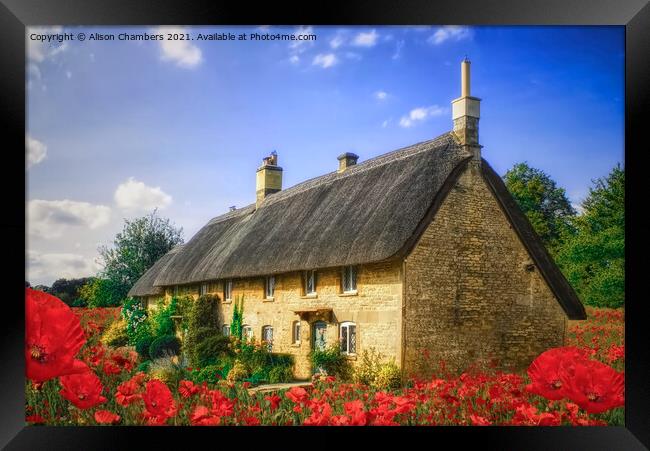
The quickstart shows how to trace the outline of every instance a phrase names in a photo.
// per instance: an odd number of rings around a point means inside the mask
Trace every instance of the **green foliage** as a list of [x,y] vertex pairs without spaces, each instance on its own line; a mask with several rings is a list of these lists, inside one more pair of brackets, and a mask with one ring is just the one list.
[[140,301],[134,298],[127,298],[124,302],[121,313],[127,324],[127,334],[129,338],[129,344],[135,345],[138,336],[149,335],[152,333],[149,331],[150,325],[146,320],[148,315],[146,310],[142,305]]
[[232,362],[226,361],[219,364],[209,365],[199,370],[191,372],[191,380],[196,383],[209,382],[207,383],[216,384],[220,380],[225,380],[232,367]]
[[[231,354],[229,346],[230,342],[229,338],[225,337],[220,334],[206,336],[205,339],[199,341],[195,351],[195,356],[198,367],[202,367],[214,364],[220,361],[225,357]],[[214,329],[204,328],[206,331]]]
[[564,244],[557,254],[556,258],[559,266],[584,303],[588,305],[600,307],[623,307],[625,300],[625,209],[624,200],[625,172],[618,164],[607,177],[595,180],[582,206],[585,211],[573,221],[574,231],[565,234],[563,238]]
[[105,345],[115,347],[119,347],[128,345],[129,338],[127,332],[127,325],[125,320],[122,318],[116,321],[115,321],[106,329],[101,338],[101,342]]
[[379,365],[377,374],[371,384],[372,387],[383,390],[400,388],[402,384],[402,376],[400,368],[395,363],[393,359],[391,361],[383,363]]
[[154,340],[153,336],[147,333],[140,333],[136,339],[135,348],[136,352],[140,355],[142,359],[150,359],[151,357],[149,353],[149,349],[151,345]]
[[521,209],[527,217],[545,245],[552,250],[559,245],[560,236],[570,224],[570,220],[575,216],[575,211],[569,201],[563,188],[558,188],[555,182],[544,172],[538,169],[532,168],[525,163],[515,164],[503,177],[505,184]]
[[123,298],[116,283],[113,280],[96,278],[82,286],[79,290],[79,297],[81,300],[86,302],[89,307],[108,307],[119,306]]
[[269,383],[285,383],[293,381],[293,372],[291,366],[274,366],[269,372],[268,379]]
[[76,299],[75,299],[71,305],[71,307],[86,307],[88,306],[87,302],[84,299],[78,298]]
[[178,363],[178,359],[175,357],[162,357],[153,360],[149,366],[149,370],[148,374],[153,378],[159,379],[167,384],[172,390],[176,390],[180,381],[189,377],[188,372]]
[[243,315],[244,307],[244,299],[243,295],[241,295],[233,301],[233,311],[230,329],[231,336],[235,337],[237,339],[241,340],[242,338]]
[[200,366],[198,359],[197,349],[200,343],[212,336],[221,335],[218,328],[219,324],[217,306],[218,298],[210,294],[205,294],[194,301],[189,311],[188,326],[187,332],[184,337],[183,349],[188,358],[192,366]]
[[345,354],[341,353],[340,348],[337,344],[335,344],[324,350],[312,350],[309,355],[313,367],[317,370],[322,370],[329,375],[333,375],[342,380],[350,380],[352,375],[352,370]]
[[167,335],[173,335],[175,332],[174,320],[170,317],[176,314],[178,302],[174,296],[168,305],[160,304],[158,309],[151,315],[151,322],[153,329],[153,334],[155,337],[159,337]]
[[70,279],[61,278],[55,281],[51,287],[40,285],[34,288],[48,293],[58,298],[68,305],[71,306],[80,306],[78,305],[73,305],[75,301],[80,298],[80,289],[85,285],[93,282],[95,278],[91,277],[86,278]]
[[119,299],[125,298],[129,290],[138,279],[161,257],[178,244],[183,243],[182,228],[177,228],[167,219],[159,218],[155,210],[149,215],[131,220],[126,219],[123,230],[116,235],[111,249],[106,246],[99,247],[99,252],[104,268],[101,274],[102,278],[110,280],[113,284],[114,296]]
[[228,372],[227,379],[229,382],[241,381],[248,377],[251,373],[251,372],[244,363],[239,360],[235,360],[234,364],[230,371]]
[[383,359],[383,355],[377,351],[373,346],[372,348],[364,350],[361,356],[361,360],[354,371],[353,377],[355,382],[367,385],[371,385],[379,373],[380,366]]
[[181,345],[179,340],[176,336],[172,335],[163,335],[153,340],[149,348],[149,355],[152,359],[156,359],[170,355],[177,355],[180,353],[180,349]]
[[139,372],[143,372],[148,373],[150,369],[152,362],[151,360],[144,360],[138,365],[136,369],[136,373]]

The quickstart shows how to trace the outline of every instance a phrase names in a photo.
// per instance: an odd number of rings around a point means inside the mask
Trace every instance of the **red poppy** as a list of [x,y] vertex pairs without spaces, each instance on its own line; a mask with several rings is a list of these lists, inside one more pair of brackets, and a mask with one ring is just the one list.
[[79,409],[87,409],[108,401],[101,394],[103,387],[98,376],[87,367],[87,371],[80,374],[72,374],[58,377],[63,388],[60,392],[61,396],[68,400]]
[[257,426],[261,423],[259,418],[252,416],[248,416],[244,418],[244,421],[247,426]]
[[270,396],[265,396],[265,400],[269,401],[271,411],[273,411],[277,409],[280,402],[281,402],[282,398],[276,394],[274,394]]
[[528,374],[532,382],[526,387],[527,391],[540,395],[550,400],[558,400],[563,398],[567,395],[563,380],[572,375],[576,363],[585,360],[585,352],[575,347],[564,347],[560,348],[553,348],[541,354],[533,361],[528,369]]
[[116,364],[113,361],[109,360],[105,360],[102,367],[104,374],[108,375],[112,375],[121,373],[122,369]]
[[176,415],[176,407],[171,392],[165,383],[157,379],[153,379],[146,383],[146,390],[142,397],[145,404],[145,409],[144,416],[149,425],[160,425],[165,423],[167,419]]
[[344,403],[344,408],[346,412],[350,417],[350,424],[354,426],[362,426],[366,425],[367,421],[367,415],[364,409],[364,403],[360,400],[356,400]]
[[492,424],[489,420],[481,416],[472,414],[471,416],[470,414],[470,419],[472,423],[472,425],[477,426],[488,426]]
[[115,395],[115,399],[117,403],[123,406],[127,406],[138,400],[142,398],[140,391],[140,387],[138,383],[132,379],[131,380],[124,382],[118,386]]
[[96,422],[100,424],[114,424],[120,421],[121,417],[114,413],[107,410],[97,410],[94,415]]
[[192,381],[185,380],[181,380],[179,384],[178,392],[183,398],[188,398],[192,396],[200,391],[200,387],[195,385]]
[[26,288],[26,299],[25,306],[26,324],[25,345],[26,377],[36,382],[42,382],[52,378],[68,374],[72,374],[80,368],[74,365],[75,357],[86,341],[79,319],[67,305],[57,298],[40,291]]
[[304,388],[300,387],[293,387],[285,393],[286,397],[295,403],[301,403],[305,402],[308,396],[307,392]]
[[332,409],[329,403],[324,402],[315,404],[312,408],[312,414],[304,420],[304,426],[322,426],[327,425],[331,416]]
[[192,425],[197,426],[215,426],[220,424],[221,419],[218,415],[213,415],[207,407],[203,406],[196,406],[194,410],[190,416],[190,421]]
[[33,415],[31,415],[26,417],[26,422],[36,424],[41,424],[45,423],[45,419],[39,415],[37,414]]
[[591,414],[603,412],[624,405],[624,374],[618,372],[607,365],[597,361],[588,360],[576,365],[574,375],[570,378],[565,376],[564,382],[567,386],[568,396],[579,406]]

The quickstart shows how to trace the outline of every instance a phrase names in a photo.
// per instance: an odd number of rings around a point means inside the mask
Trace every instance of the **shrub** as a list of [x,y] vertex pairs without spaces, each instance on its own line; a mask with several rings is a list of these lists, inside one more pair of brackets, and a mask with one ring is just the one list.
[[147,373],[148,373],[150,369],[150,364],[151,366],[152,362],[151,360],[145,360],[138,365],[136,369],[136,373],[141,371]]
[[80,298],[77,298],[72,302],[71,307],[87,307],[88,304],[87,303],[84,299]]
[[227,379],[230,382],[240,381],[248,377],[250,373],[246,365],[240,361],[236,360],[231,370],[228,372]]
[[172,335],[164,335],[153,340],[149,348],[149,354],[152,359],[157,359],[163,357],[167,355],[178,355],[180,352],[180,342],[176,336]]
[[129,344],[135,345],[136,339],[139,333],[143,333],[139,330],[141,326],[147,327],[145,322],[147,319],[147,312],[140,301],[134,298],[129,298],[124,301],[122,311],[122,315],[127,323],[127,334],[129,338]]
[[151,359],[149,351],[151,345],[154,340],[154,337],[148,334],[141,334],[137,339],[135,345],[136,352],[140,355],[142,359]]
[[225,380],[228,374],[232,368],[232,364],[228,361],[226,361],[219,364],[209,365],[197,371],[193,371],[191,379],[196,383],[206,382],[210,383],[215,384],[220,380]]
[[121,319],[113,322],[106,330],[102,336],[101,341],[104,345],[115,347],[125,346],[128,345],[129,338],[127,334],[127,325],[125,319]]
[[176,297],[173,297],[168,305],[161,304],[151,317],[151,323],[153,330],[153,334],[155,337],[159,337],[167,335],[173,335],[175,332],[175,327],[174,322],[171,316],[176,314],[177,306],[177,301]]
[[184,337],[183,348],[189,359],[192,366],[200,366],[196,359],[196,349],[200,342],[211,336],[220,334],[218,327],[219,324],[218,319],[217,304],[218,298],[213,295],[203,295],[194,301],[189,312],[189,317],[187,321],[188,329]]
[[167,356],[165,357],[157,358],[152,361],[149,366],[149,375],[166,383],[170,388],[175,389],[177,388],[180,381],[188,377],[187,371],[178,363],[178,358]]
[[[219,334],[220,335],[214,335],[208,336],[199,342],[195,351],[195,359],[199,367],[203,367],[217,362],[224,356],[230,353],[229,345],[230,341],[228,337],[225,337]],[[209,330],[211,329],[205,328],[205,329]]]
[[310,359],[313,367],[317,370],[323,370],[329,375],[335,376],[344,381],[351,379],[351,369],[348,361],[345,355],[341,353],[338,345],[335,344],[325,350],[313,350],[310,354]]
[[269,372],[268,379],[269,383],[284,383],[293,381],[293,372],[291,366],[274,366]]
[[361,357],[361,360],[354,371],[354,381],[361,384],[369,385],[373,382],[379,371],[379,369],[383,356],[374,347],[369,349],[364,350]]
[[396,365],[394,361],[380,364],[376,375],[371,385],[375,388],[383,390],[400,388],[402,384],[402,377],[400,368]]

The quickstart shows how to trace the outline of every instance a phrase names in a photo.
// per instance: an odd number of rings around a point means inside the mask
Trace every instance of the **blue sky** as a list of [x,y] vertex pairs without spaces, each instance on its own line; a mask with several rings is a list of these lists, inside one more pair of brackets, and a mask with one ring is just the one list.
[[[28,281],[50,284],[57,278],[87,276],[97,271],[97,245],[110,243],[125,219],[142,215],[158,206],[160,213],[183,228],[186,241],[209,219],[227,211],[232,204],[242,208],[255,200],[255,170],[272,149],[277,151],[286,187],[336,169],[338,154],[354,151],[363,160],[440,135],[452,129],[450,102],[460,94],[460,62],[466,54],[472,62],[472,94],[482,99],[479,135],[484,157],[501,175],[516,162],[525,161],[551,175],[577,205],[585,196],[592,179],[606,175],[624,156],[624,28],[618,27],[404,27],[273,26],[269,27],[189,27],[163,30],[150,27],[73,27],[29,28],[27,38],[27,86]],[[171,31],[186,33],[272,33],[316,35],[316,41],[118,41],[119,33],[164,33]],[[70,41],[48,44],[30,40],[30,33],[111,33],[116,41]]]

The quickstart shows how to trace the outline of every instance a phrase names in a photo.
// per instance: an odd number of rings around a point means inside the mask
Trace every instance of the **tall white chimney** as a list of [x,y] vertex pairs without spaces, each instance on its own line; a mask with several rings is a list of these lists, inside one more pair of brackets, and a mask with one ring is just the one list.
[[470,62],[466,57],[461,63],[461,97],[452,101],[452,109],[453,131],[460,144],[465,147],[467,151],[473,154],[476,159],[480,160],[481,157],[480,152],[481,147],[478,140],[478,124],[480,116],[480,103],[481,99],[470,95]]

